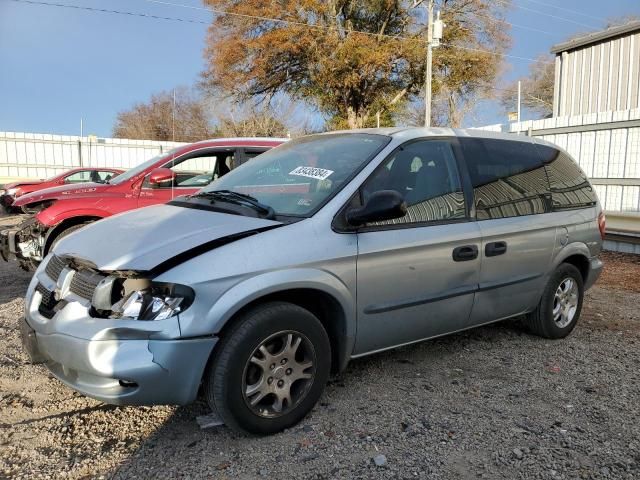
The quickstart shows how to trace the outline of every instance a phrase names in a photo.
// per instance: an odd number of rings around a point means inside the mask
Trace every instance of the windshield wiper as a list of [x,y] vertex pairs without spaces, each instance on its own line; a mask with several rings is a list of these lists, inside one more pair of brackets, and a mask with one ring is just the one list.
[[259,202],[256,198],[249,195],[236,192],[229,190],[219,190],[215,191],[202,191],[189,196],[188,198],[208,198],[213,201],[218,200],[227,202],[243,206],[250,206],[255,210],[263,214],[264,218],[269,219],[275,218],[275,212],[272,207]]

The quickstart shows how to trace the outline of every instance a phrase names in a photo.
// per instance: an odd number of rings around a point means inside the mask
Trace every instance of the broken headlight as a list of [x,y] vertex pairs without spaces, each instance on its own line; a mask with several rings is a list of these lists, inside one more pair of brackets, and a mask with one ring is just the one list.
[[[135,279],[127,280],[116,279],[96,288],[92,302],[94,308],[109,318],[131,319],[148,321],[153,320],[162,320],[174,316],[188,308],[194,300],[194,293],[192,289],[184,285],[154,282],[146,280]],[[108,299],[111,304],[107,309],[105,304]]]

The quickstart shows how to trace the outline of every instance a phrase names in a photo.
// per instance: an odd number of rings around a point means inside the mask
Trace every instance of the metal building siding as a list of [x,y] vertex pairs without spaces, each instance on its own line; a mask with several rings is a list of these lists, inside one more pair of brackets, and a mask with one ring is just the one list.
[[632,109],[640,107],[640,32],[633,32],[617,38],[607,39],[597,43],[577,48],[573,50],[558,52],[556,59],[554,102],[554,116],[570,116],[601,112]]

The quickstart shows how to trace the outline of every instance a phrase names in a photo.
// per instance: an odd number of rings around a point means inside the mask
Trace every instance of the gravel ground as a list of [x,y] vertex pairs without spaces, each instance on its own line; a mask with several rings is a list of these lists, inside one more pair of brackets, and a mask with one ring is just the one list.
[[[12,264],[0,264],[0,478],[401,478],[458,479],[468,478],[541,479],[640,478],[640,418],[639,409],[640,321],[639,260],[630,256],[605,254],[606,274],[587,296],[580,324],[568,339],[550,342],[530,335],[518,321],[506,322],[352,362],[345,373],[330,382],[320,403],[301,424],[281,434],[262,438],[238,436],[224,427],[201,430],[194,419],[208,412],[202,401],[187,407],[112,407],[78,395],[49,376],[42,366],[29,365],[20,345],[17,325],[23,309],[23,294],[30,277]],[[618,281],[618,269],[629,284]],[[5,218],[0,225],[14,220]]]

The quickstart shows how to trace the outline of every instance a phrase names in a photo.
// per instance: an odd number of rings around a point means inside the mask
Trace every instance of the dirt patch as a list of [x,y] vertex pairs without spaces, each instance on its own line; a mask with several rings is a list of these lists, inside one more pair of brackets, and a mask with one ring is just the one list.
[[604,264],[603,272],[597,284],[601,286],[636,292],[640,292],[640,255],[614,252],[602,252],[601,257]]

